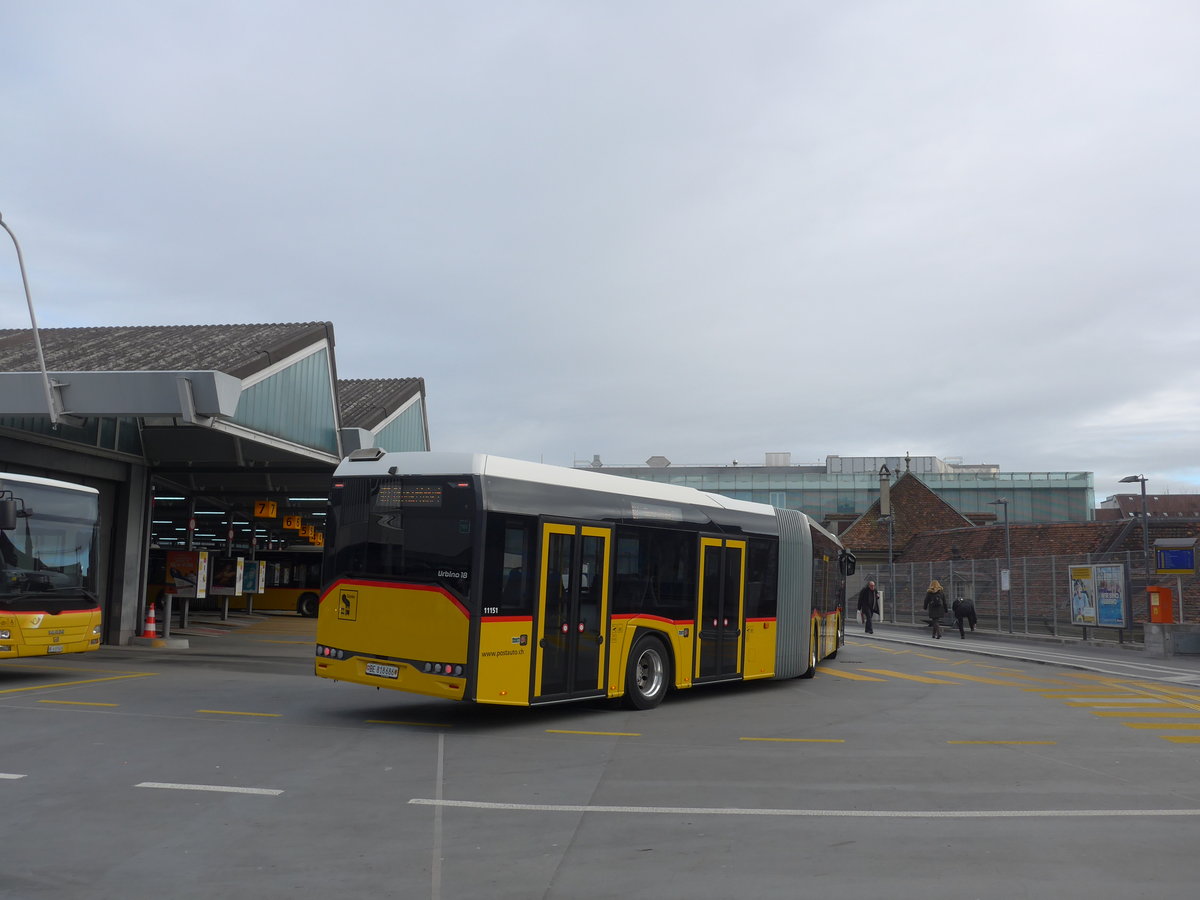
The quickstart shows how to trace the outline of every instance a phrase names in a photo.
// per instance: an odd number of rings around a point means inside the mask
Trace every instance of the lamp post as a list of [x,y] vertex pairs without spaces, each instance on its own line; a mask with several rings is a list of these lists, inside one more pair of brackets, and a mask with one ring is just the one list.
[[1008,633],[1013,633],[1013,623],[1011,585],[1011,548],[1008,507],[1010,501],[1006,498],[998,498],[997,500],[989,501],[989,505],[998,505],[1003,507],[1004,513],[1005,545],[1005,569],[1002,573],[1001,586],[1005,592],[1007,599]]
[[[1140,483],[1141,498],[1143,545],[1146,588],[1149,588],[1152,579],[1151,566],[1146,488],[1147,478],[1143,475],[1132,475],[1120,479],[1118,483]],[[1149,621],[1149,595],[1147,591],[1147,621]]]
[[10,236],[15,247],[24,289],[30,316],[35,347],[40,370],[42,374],[49,417],[52,425],[57,425],[59,418],[59,414],[55,404],[48,373],[45,362],[23,257],[19,243],[14,233],[0,214],[0,225]]
[[889,591],[889,596],[891,600],[893,612],[893,622],[895,622],[895,610],[896,608],[893,545],[894,523],[894,515],[890,513],[880,517],[878,521],[882,522],[886,522],[888,535]]

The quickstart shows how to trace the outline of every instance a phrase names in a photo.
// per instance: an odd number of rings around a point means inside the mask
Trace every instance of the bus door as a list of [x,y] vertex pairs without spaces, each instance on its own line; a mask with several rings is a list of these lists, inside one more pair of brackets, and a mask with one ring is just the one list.
[[595,695],[606,691],[604,637],[608,632],[609,606],[609,549],[612,537],[612,528],[546,522],[542,525],[538,609],[540,628],[534,685],[534,697],[545,699]]
[[740,673],[745,573],[746,541],[715,538],[701,538],[700,567],[701,574],[698,600],[696,638],[698,644],[695,656],[695,680],[720,680]]

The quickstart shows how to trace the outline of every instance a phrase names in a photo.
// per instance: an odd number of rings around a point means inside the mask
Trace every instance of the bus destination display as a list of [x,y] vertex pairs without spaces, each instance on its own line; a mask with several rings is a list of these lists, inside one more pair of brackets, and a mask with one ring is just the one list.
[[399,481],[385,482],[380,484],[376,498],[376,507],[384,508],[442,507],[442,487],[438,484],[407,484]]

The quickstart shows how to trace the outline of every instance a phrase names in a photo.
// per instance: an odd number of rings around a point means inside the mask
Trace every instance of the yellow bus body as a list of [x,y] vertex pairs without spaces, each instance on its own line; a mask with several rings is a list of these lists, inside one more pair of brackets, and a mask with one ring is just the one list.
[[461,673],[468,665],[469,617],[464,607],[444,590],[407,585],[401,586],[366,581],[346,580],[332,584],[320,601],[317,628],[317,645],[353,648],[356,655],[346,660],[321,655],[316,658],[316,674],[327,678],[451,699],[463,699],[466,680]]
[[92,651],[99,649],[101,638],[101,609],[95,608],[89,610],[71,611],[54,614],[40,612],[0,613],[0,659],[43,656]]

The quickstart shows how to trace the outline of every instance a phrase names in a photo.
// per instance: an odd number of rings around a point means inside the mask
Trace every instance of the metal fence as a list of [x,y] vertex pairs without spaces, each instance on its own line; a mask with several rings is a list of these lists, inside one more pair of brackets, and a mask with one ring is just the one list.
[[[1142,624],[1150,619],[1147,587],[1156,585],[1171,589],[1175,622],[1200,623],[1200,579],[1195,575],[1146,575],[1144,554],[1140,552],[1012,558],[1008,592],[1000,588],[1005,559],[963,559],[915,563],[860,563],[848,586],[850,613],[854,615],[854,598],[869,579],[883,592],[881,621],[899,624],[924,624],[927,618],[922,605],[930,581],[938,580],[945,590],[948,605],[960,597],[973,600],[979,620],[978,628],[1005,633],[1044,635],[1119,642],[1142,642]],[[1072,566],[1121,566],[1126,627],[1075,624],[1072,617]],[[942,623],[953,623],[953,616],[948,612]]]

